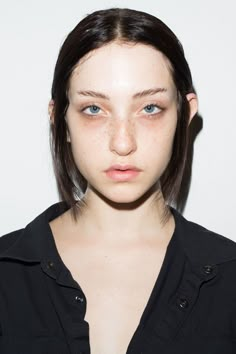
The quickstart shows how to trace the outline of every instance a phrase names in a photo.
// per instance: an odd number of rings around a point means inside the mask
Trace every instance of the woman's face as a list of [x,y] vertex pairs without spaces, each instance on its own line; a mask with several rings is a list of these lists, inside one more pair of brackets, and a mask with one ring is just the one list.
[[[150,46],[139,44],[120,44],[114,42],[96,50],[84,57],[71,75],[69,90],[69,105],[66,116],[68,127],[68,141],[70,141],[75,162],[79,170],[88,182],[88,192],[92,193],[96,191],[113,202],[124,203],[135,201],[151,188],[160,178],[166,168],[171,156],[173,141],[177,123],[177,92],[171,76],[167,60],[160,52]],[[115,166],[115,171],[105,172],[111,167],[118,164],[123,166],[127,170],[122,172]],[[134,171],[125,165],[130,165],[140,170]]]

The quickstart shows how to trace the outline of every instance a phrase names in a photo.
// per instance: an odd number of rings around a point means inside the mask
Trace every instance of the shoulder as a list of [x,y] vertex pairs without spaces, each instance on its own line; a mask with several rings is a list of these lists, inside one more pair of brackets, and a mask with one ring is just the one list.
[[186,286],[196,287],[196,289],[204,283],[206,283],[205,291],[209,299],[213,299],[220,307],[223,299],[228,305],[228,309],[236,311],[236,284],[235,280],[236,268],[236,242],[227,237],[212,231],[194,222],[188,220],[176,211],[175,210],[174,215],[176,222],[176,237],[179,245],[186,258],[186,275],[187,279]]
[[0,254],[4,253],[4,251],[5,251],[9,248],[19,239],[22,234],[22,233],[24,230],[24,228],[18,230],[16,230],[6,234],[0,237]]
[[49,247],[51,231],[49,227],[49,222],[60,215],[64,213],[69,208],[65,202],[59,202],[52,205],[39,214],[38,216],[28,224],[24,228],[13,231],[0,237],[0,261],[7,260],[8,262],[11,260],[16,260],[26,262],[32,262],[38,261],[45,255],[45,251]]
[[183,247],[188,258],[194,263],[202,264],[206,263],[211,264],[218,264],[234,260],[236,260],[236,242],[229,238],[225,236],[212,231],[208,229],[203,226],[196,223],[188,220],[175,210],[173,212],[175,218],[176,224],[176,232],[178,233],[178,237]]

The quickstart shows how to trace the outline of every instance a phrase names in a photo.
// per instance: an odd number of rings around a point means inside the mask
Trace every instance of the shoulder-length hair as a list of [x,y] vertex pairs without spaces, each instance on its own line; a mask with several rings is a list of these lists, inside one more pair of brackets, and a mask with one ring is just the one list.
[[54,168],[60,199],[66,202],[69,208],[80,204],[81,196],[86,192],[87,182],[75,164],[70,143],[67,142],[67,127],[65,117],[69,103],[68,97],[69,81],[71,74],[82,58],[89,52],[114,41],[146,44],[153,47],[164,54],[169,61],[172,78],[177,90],[178,103],[177,108],[178,120],[173,145],[172,155],[168,165],[160,180],[161,189],[166,203],[176,204],[187,158],[188,144],[189,104],[186,98],[186,94],[194,91],[190,69],[185,58],[183,47],[174,33],[159,19],[145,12],[124,8],[112,8],[93,12],[80,21],[67,37],[61,47],[55,68],[51,92],[52,100],[54,101],[53,122],[50,126],[50,142]]

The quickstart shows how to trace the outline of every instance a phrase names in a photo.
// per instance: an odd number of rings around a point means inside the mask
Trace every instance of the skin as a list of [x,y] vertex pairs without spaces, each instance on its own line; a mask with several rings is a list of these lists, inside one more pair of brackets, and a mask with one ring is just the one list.
[[[68,142],[71,146],[76,164],[88,182],[88,189],[85,195],[86,205],[82,210],[76,223],[72,218],[70,210],[50,222],[57,249],[64,263],[80,286],[86,296],[87,303],[85,319],[89,324],[90,347],[93,353],[125,353],[147,303],[163,262],[167,247],[175,227],[171,213],[165,224],[162,219],[165,203],[159,185],[159,180],[171,157],[173,141],[177,122],[177,112],[176,89],[173,83],[169,68],[169,63],[161,53],[151,47],[142,44],[132,45],[117,43],[111,43],[90,53],[78,65],[71,76],[68,95],[69,99],[69,107],[65,118],[68,126]],[[104,171],[112,165],[117,163],[133,165],[141,169],[139,175],[130,181],[120,182],[109,179]],[[190,105],[190,121],[197,111],[197,98],[193,93],[186,95]],[[154,88],[163,88],[163,92],[132,98],[137,93]],[[104,93],[109,99],[98,97],[79,95],[77,91],[89,91]],[[49,113],[53,121],[53,100],[49,105]]]
[[[100,240],[111,240],[153,237],[163,226],[161,221],[165,205],[158,182],[171,157],[172,147],[177,121],[177,110],[176,89],[170,72],[168,60],[158,51],[150,46],[139,44],[132,44],[113,42],[86,55],[71,75],[68,95],[69,99],[69,105],[66,117],[68,128],[68,141],[71,145],[74,158],[79,169],[88,182],[88,187],[85,197],[87,206],[79,218],[78,227],[83,229],[85,235],[93,235],[95,230]],[[117,163],[134,165],[142,170],[134,180],[126,182],[119,182],[109,179],[104,172],[110,166]],[[197,111],[197,99],[195,94],[191,93],[186,96],[190,104],[190,121]],[[161,88],[166,91],[134,98],[133,94],[155,88]],[[101,92],[110,99],[80,95],[78,91],[89,91]],[[49,113],[53,120],[53,100],[49,105]],[[166,227],[171,224],[173,230],[173,219],[170,215],[170,221],[166,223]]]

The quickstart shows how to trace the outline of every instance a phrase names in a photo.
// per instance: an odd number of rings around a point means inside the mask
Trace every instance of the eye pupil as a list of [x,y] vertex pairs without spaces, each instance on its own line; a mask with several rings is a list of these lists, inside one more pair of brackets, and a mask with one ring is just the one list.
[[147,105],[146,108],[149,113],[152,112],[153,112],[154,106],[153,104],[149,104],[151,105]]
[[91,108],[91,112],[93,113],[97,113],[99,109],[96,105],[93,105],[89,108]]

